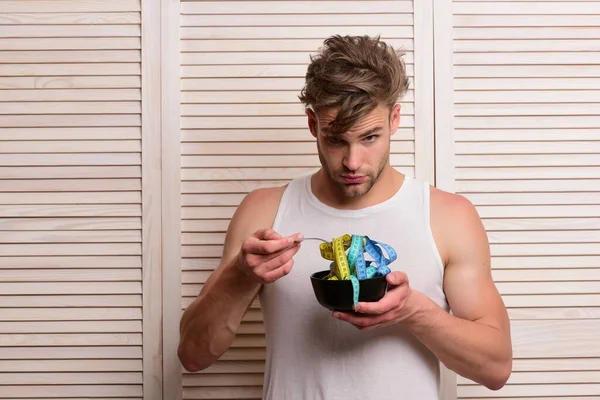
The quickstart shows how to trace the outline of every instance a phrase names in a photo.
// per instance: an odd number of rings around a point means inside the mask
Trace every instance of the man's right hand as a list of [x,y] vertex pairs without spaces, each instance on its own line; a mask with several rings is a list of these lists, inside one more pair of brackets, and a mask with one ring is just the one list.
[[238,260],[237,265],[240,270],[257,281],[262,284],[274,282],[290,272],[294,262],[292,257],[299,251],[300,243],[295,241],[295,239],[303,236],[299,234],[295,234],[284,238],[272,229],[263,229],[256,232],[244,241],[238,254]]

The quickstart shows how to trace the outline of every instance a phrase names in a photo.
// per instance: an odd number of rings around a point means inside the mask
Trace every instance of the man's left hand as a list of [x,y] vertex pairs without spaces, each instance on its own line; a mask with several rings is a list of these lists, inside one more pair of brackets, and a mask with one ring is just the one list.
[[417,310],[417,298],[420,293],[410,288],[408,277],[404,272],[395,271],[389,273],[386,277],[390,287],[384,297],[377,302],[359,302],[355,313],[348,313],[334,312],[334,317],[352,324],[359,329],[364,330],[381,327],[394,324],[402,321],[414,314]]

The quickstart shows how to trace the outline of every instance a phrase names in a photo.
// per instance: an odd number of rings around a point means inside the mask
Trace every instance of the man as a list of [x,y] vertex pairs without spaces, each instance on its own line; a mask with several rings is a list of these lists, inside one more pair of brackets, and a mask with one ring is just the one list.
[[[229,347],[244,315],[256,296],[260,296],[267,341],[264,399],[297,399],[405,399],[426,400],[439,398],[439,361],[461,375],[495,390],[504,386],[510,374],[512,354],[509,322],[504,304],[491,278],[489,246],[484,228],[474,207],[463,197],[435,189],[428,184],[402,174],[392,168],[389,161],[390,139],[400,124],[400,106],[396,103],[409,86],[403,63],[397,52],[377,38],[334,36],[326,40],[320,54],[311,59],[300,99],[305,104],[309,128],[316,142],[322,168],[313,175],[296,178],[286,186],[255,190],[247,195],[233,217],[226,236],[221,264],[207,281],[197,299],[186,310],[181,321],[180,362],[189,371],[199,371],[213,364]],[[305,235],[332,239],[347,234],[364,235],[393,247],[399,255],[386,278],[391,288],[379,302],[359,304],[355,313],[331,313],[316,302],[309,279],[311,273],[329,268],[329,261],[322,259],[316,242],[299,243],[296,239]]]

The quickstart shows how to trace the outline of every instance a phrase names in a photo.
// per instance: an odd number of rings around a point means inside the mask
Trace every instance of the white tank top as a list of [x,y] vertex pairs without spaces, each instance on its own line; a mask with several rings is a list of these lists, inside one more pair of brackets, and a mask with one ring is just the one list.
[[[437,400],[439,396],[440,373],[438,360],[432,353],[400,325],[366,331],[361,331],[346,322],[335,319],[331,312],[317,303],[310,281],[310,275],[316,271],[329,269],[329,261],[322,258],[316,241],[306,241],[294,259],[294,266],[290,274],[274,283],[265,285],[260,293],[266,334],[266,360],[264,390],[264,400],[344,400],[353,399],[370,400]],[[448,307],[443,290],[443,265],[435,244],[429,224],[429,184],[408,177],[395,195],[385,202],[359,210],[339,210],[326,205],[315,197],[311,189],[311,175],[293,180],[285,190],[272,228],[284,236],[299,232],[308,237],[321,237],[329,240],[347,234],[367,235],[373,240],[392,246],[398,254],[398,259],[389,265],[390,269],[407,273],[412,288],[422,292],[447,311]]]

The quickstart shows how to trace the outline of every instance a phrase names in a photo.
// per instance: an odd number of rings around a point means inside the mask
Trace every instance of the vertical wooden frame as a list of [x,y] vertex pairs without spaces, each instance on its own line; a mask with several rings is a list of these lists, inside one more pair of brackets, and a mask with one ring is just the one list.
[[433,0],[420,0],[413,2],[414,28],[414,78],[415,132],[415,177],[427,181],[433,185],[435,181],[435,165],[434,126],[435,122],[434,115],[434,58],[433,17]]
[[145,400],[162,400],[162,395],[162,292],[162,252],[161,233],[162,229],[161,158],[161,56],[160,37],[161,15],[160,0],[141,0],[141,39],[142,121],[142,248],[143,366],[143,394]]
[[[453,41],[452,0],[434,0],[432,9],[433,57],[431,64],[433,71],[435,92],[434,98],[433,117],[435,122],[434,133],[434,140],[435,156],[432,163],[435,169],[435,178],[436,188],[454,193],[454,148],[453,125],[454,106],[453,93]],[[442,400],[457,400],[457,374],[441,365],[440,390]]]
[[453,87],[453,22],[452,0],[435,0],[433,9],[434,31],[434,73],[435,95],[434,101],[435,129],[435,164],[436,186],[442,190],[455,193],[454,167],[454,146],[453,123],[454,110]]
[[161,63],[162,67],[162,122],[162,181],[163,211],[162,216],[163,272],[162,276],[163,288],[163,357],[164,379],[163,400],[178,400],[182,398],[182,370],[177,355],[177,348],[179,340],[179,324],[181,313],[181,163],[180,98],[180,0],[156,0],[161,2],[162,20],[160,44],[162,57]]

